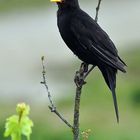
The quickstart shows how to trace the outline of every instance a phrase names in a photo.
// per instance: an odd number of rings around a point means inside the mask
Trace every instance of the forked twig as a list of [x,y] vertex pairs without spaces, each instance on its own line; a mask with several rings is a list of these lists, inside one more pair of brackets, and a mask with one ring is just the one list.
[[40,83],[44,85],[46,90],[48,94],[48,98],[50,103],[49,110],[50,108],[51,112],[55,113],[66,125],[72,129],[73,129],[73,126],[60,114],[56,108],[56,107],[53,102],[50,91],[49,90],[48,86],[46,80],[47,82],[46,77],[46,72],[44,62],[44,56],[41,58],[42,62],[42,69],[43,67],[42,73],[43,81]]

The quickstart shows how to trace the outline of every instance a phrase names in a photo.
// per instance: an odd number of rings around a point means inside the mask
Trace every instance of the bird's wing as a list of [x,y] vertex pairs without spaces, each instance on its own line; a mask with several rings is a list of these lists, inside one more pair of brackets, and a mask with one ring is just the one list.
[[119,58],[117,50],[115,47],[115,46],[109,37],[100,27],[93,19],[87,16],[81,16],[78,18],[79,17],[71,19],[71,24],[70,28],[78,42],[80,43],[83,48],[89,51],[98,59],[102,62],[103,62],[113,67],[122,70],[120,71],[125,71],[123,67],[124,67],[124,65]]

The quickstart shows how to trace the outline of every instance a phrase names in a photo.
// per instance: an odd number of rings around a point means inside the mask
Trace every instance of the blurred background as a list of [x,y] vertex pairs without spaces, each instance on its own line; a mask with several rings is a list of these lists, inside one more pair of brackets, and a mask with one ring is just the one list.
[[[73,115],[73,104],[75,92],[75,86],[73,82],[73,78],[77,69],[79,68],[80,62],[64,44],[58,32],[56,21],[56,15],[57,7],[54,3],[50,3],[49,0],[0,0],[0,139],[4,140],[3,136],[5,119],[15,113],[16,103],[25,102],[31,106],[31,117],[34,123],[33,133],[30,140],[72,140],[72,132],[53,114],[52,114],[48,108],[49,103],[45,89],[40,83],[42,79],[41,55],[46,57],[47,81],[53,98],[59,111],[66,117],[68,121],[72,123]],[[82,95],[80,121],[81,132],[91,128],[90,140],[136,140],[140,139],[140,46],[140,1],[138,0],[116,1],[112,0],[102,1],[98,22],[101,26],[109,35],[116,45],[120,55],[127,64],[128,65],[126,74],[118,73],[117,78],[117,93],[120,115],[120,123],[117,125],[111,94],[104,81],[101,74],[97,68],[93,71],[87,79],[87,83],[84,87]],[[94,18],[95,16],[95,9],[97,4],[97,0],[87,0],[85,1],[79,0],[82,8]]]

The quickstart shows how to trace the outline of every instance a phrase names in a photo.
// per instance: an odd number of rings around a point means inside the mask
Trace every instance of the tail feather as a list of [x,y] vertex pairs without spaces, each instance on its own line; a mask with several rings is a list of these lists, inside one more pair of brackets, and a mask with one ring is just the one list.
[[116,89],[111,89],[113,98],[114,106],[117,120],[118,124],[119,122],[119,114],[117,100],[115,90]]
[[119,121],[119,114],[117,102],[116,94],[115,90],[116,86],[116,76],[117,70],[113,68],[109,67],[99,67],[99,69],[100,69],[105,80],[112,93],[113,100],[114,104],[115,111],[117,120],[118,123]]

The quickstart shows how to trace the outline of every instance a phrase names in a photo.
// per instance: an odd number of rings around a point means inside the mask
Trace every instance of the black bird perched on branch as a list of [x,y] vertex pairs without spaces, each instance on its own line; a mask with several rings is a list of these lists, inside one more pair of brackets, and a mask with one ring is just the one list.
[[91,64],[98,67],[102,73],[103,76],[108,86],[112,92],[112,93],[114,104],[117,120],[119,123],[119,119],[117,102],[115,90],[116,86],[116,76],[117,70],[119,70],[123,72],[126,72],[124,68],[126,64],[122,61],[118,55],[118,52],[115,46],[109,37],[101,27],[97,24],[95,20],[90,17],[87,13],[80,9],[79,5],[78,0],[51,0],[52,2],[56,2],[58,6],[57,19],[57,23],[59,30],[60,33],[63,39],[67,46],[71,49],[74,54],[78,56],[78,58],[88,64]]

